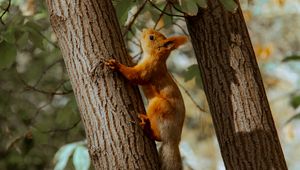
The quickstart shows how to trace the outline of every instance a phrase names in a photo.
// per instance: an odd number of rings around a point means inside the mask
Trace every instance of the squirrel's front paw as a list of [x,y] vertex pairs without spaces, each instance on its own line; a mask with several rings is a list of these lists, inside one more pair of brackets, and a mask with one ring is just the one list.
[[109,59],[111,60],[106,61],[105,64],[107,66],[112,70],[117,70],[118,68],[119,63],[114,59]]

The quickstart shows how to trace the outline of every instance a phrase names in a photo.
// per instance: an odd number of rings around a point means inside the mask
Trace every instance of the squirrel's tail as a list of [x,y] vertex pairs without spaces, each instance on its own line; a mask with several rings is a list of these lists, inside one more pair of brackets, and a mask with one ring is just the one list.
[[159,153],[161,162],[162,170],[182,170],[182,162],[179,149],[179,143],[169,142],[163,142],[160,148]]

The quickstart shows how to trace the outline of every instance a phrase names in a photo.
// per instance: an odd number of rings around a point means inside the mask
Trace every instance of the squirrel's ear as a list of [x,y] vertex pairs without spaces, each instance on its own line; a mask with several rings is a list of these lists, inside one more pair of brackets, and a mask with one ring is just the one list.
[[181,45],[185,43],[188,39],[186,36],[172,36],[174,37],[170,37],[164,40],[163,45],[163,47],[165,47],[169,49],[169,50],[173,50],[177,48]]

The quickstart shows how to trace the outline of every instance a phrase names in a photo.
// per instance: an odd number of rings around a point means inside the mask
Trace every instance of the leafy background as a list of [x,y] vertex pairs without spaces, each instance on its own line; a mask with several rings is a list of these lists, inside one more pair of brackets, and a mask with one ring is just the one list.
[[[32,0],[12,0],[10,5],[9,0],[0,0],[0,17],[2,13],[0,28],[0,169],[6,170],[41,169],[92,169],[86,147],[85,134],[62,57],[57,44],[56,38],[51,29],[46,6],[44,1]],[[300,0],[242,0],[241,3],[253,44],[263,77],[265,86],[289,169],[294,170],[300,169],[300,146],[300,126],[299,122],[300,114],[300,64],[300,19]],[[196,169],[219,170],[224,169],[202,85],[200,74],[196,62],[191,44],[189,43],[173,53],[168,62],[169,69],[173,74],[183,94],[187,110],[187,114],[180,148],[184,159],[185,169]],[[132,0],[127,1],[115,0],[113,2],[117,10],[117,14],[128,49],[134,61],[138,61],[142,54],[139,39],[140,31],[146,27],[156,28],[168,36],[188,33],[182,15],[196,15],[198,7],[206,8],[206,0],[182,0],[177,4],[167,3],[161,0],[154,1]],[[227,10],[234,12],[236,5],[233,0],[220,0]]]

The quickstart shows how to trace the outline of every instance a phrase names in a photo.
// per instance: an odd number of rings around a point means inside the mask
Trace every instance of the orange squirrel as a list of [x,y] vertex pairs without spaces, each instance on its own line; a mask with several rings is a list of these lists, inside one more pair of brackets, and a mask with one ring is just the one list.
[[187,36],[176,36],[167,38],[160,33],[152,29],[144,29],[142,33],[141,41],[143,52],[143,57],[135,67],[128,67],[117,62],[116,60],[112,59],[106,62],[106,65],[110,67],[113,70],[120,72],[125,78],[134,83],[141,85],[144,93],[148,100],[148,105],[146,114],[139,114],[140,124],[146,134],[151,138],[157,141],[161,141],[162,143],[159,153],[160,153],[160,158],[163,170],[178,170],[182,169],[181,157],[180,155],[179,146],[185,114],[185,106],[179,89],[169,73],[167,69],[166,62],[167,59],[172,50],[176,49],[187,41]]

